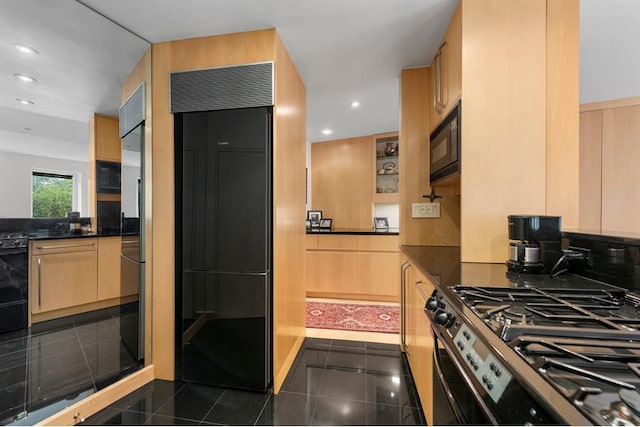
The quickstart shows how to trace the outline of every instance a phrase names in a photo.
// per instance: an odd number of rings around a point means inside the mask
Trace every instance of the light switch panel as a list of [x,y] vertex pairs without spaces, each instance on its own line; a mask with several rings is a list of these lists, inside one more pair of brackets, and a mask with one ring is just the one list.
[[412,203],[412,218],[440,218],[440,203]]

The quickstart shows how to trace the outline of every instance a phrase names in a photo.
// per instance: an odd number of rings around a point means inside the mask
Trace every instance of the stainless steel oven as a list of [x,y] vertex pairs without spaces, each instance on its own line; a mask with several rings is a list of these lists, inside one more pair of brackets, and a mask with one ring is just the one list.
[[433,401],[434,425],[459,425],[463,424],[482,425],[522,424],[543,425],[557,424],[557,420],[540,404],[518,377],[516,368],[506,363],[502,356],[491,343],[485,341],[485,337],[453,303],[447,299],[436,289],[425,304],[425,314],[430,320],[434,338],[433,372],[434,384]]
[[464,424],[479,425],[495,424],[487,414],[487,408],[483,409],[480,399],[476,390],[470,386],[471,382],[464,371],[459,365],[454,355],[447,348],[446,344],[434,329],[433,379],[434,383],[433,390],[433,417],[434,425],[460,425]]

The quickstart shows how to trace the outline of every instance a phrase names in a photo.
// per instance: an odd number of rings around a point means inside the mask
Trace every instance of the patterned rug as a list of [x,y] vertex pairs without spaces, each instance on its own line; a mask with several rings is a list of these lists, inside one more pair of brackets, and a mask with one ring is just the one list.
[[312,302],[308,301],[306,304],[306,325],[308,328],[331,329],[347,330],[365,332],[399,333],[399,319],[400,311],[399,306],[356,304],[345,304],[321,302]]

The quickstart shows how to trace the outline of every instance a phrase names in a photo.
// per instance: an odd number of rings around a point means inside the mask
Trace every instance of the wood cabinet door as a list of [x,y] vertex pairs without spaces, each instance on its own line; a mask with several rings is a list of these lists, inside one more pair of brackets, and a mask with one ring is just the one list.
[[354,293],[353,287],[357,280],[357,252],[342,252],[322,251],[318,253],[318,290],[322,292],[349,293]]
[[69,253],[58,253],[32,256],[32,313],[38,313],[70,307],[97,301],[97,255],[95,250]]
[[121,293],[120,279],[121,265],[120,255],[121,251],[121,238],[118,236],[114,237],[103,237],[98,239],[98,253],[97,282],[98,280],[97,290],[98,300],[103,300],[120,297]]
[[314,251],[306,251],[305,256],[306,261],[305,264],[305,278],[306,288],[307,292],[312,291],[318,291],[318,281],[319,276],[318,265],[318,253]]
[[398,299],[400,292],[400,254],[397,252],[359,252],[357,256],[357,281],[354,285],[353,293],[359,293],[372,295],[389,296]]
[[621,108],[610,108],[603,111],[602,122],[602,207],[601,228],[603,232],[640,233],[640,226],[637,219],[640,208],[640,198],[638,194],[637,185],[640,180],[640,150],[637,145],[640,140],[640,106],[629,106]]
[[95,140],[96,160],[105,160],[117,162],[121,162],[121,141],[119,137],[119,121],[117,118],[99,115],[94,116],[95,123],[94,127],[95,135]]
[[371,136],[352,138],[311,144],[311,172],[312,198],[314,207],[323,211],[323,217],[333,219],[333,228],[369,228],[372,224],[371,208],[372,200],[372,193],[366,189],[371,188],[373,170]]

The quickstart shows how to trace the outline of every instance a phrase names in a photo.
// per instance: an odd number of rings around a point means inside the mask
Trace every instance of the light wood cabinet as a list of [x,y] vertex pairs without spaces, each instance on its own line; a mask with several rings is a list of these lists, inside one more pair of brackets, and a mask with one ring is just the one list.
[[121,162],[121,141],[119,135],[119,122],[118,118],[98,114],[94,114],[90,123],[90,128],[92,133],[91,137],[95,145],[95,160],[103,160],[117,162]]
[[404,290],[403,309],[403,337],[404,347],[425,416],[429,425],[433,424],[433,361],[434,341],[430,321],[424,312],[424,306],[427,298],[433,291],[435,287],[432,281],[428,279],[410,263],[404,272],[402,285]]
[[372,152],[374,152],[370,136],[359,137],[311,144],[311,178],[313,209],[322,210],[324,218],[333,218],[332,228],[346,228],[351,229],[368,228],[372,226],[372,191],[367,191],[371,186],[373,174]]
[[640,138],[640,97],[584,105],[585,111],[580,113],[580,217],[579,227],[580,231],[609,234],[622,233],[640,233],[640,226],[636,219],[640,204],[640,198],[634,196],[637,192],[637,184],[640,180],[640,170],[637,166],[640,162],[640,148],[637,142]]
[[121,255],[121,239],[119,235],[114,237],[104,237],[98,238],[98,263],[97,278],[98,282],[97,289],[97,293],[98,300],[105,300],[133,294],[137,293],[137,289],[133,291],[122,293],[120,280],[121,266],[120,253]]
[[[399,279],[400,275],[399,256],[399,240],[397,235],[382,236],[370,235],[308,235],[306,257],[307,261],[306,272],[306,288],[308,296],[315,297],[342,298],[397,302],[399,298]],[[317,244],[309,238],[316,238]]]
[[451,110],[455,106],[461,95],[462,22],[461,15],[461,5],[458,4],[444,37],[441,45],[431,65],[431,76],[429,89],[432,102],[430,113],[431,130],[435,129],[441,121]]
[[307,292],[312,291],[310,292],[318,291],[318,253],[314,250],[318,249],[318,235],[306,235],[305,267],[305,280]]
[[67,239],[52,241],[37,241],[31,243],[30,278],[31,278],[30,295],[31,313],[35,314],[72,307],[97,301],[97,239],[88,238],[86,239]]

